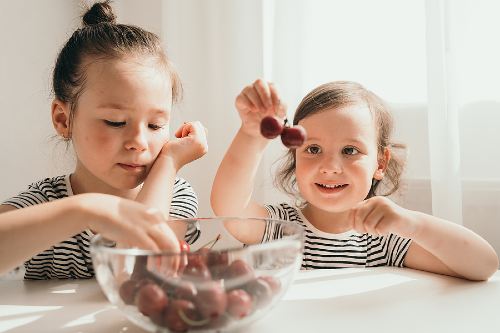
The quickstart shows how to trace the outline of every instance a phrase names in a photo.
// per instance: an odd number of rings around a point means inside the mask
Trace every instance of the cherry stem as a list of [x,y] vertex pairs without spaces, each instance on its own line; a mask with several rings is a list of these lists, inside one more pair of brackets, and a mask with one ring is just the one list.
[[284,125],[285,127],[289,127],[290,126],[287,118],[285,118],[284,121]]
[[191,319],[185,314],[183,310],[179,309],[178,312],[180,318],[187,324],[191,326],[201,326],[207,324],[210,320],[209,318],[200,320],[195,320]]
[[221,234],[218,234],[216,238],[215,239],[208,242],[200,247],[201,248],[205,248],[209,246],[210,245],[209,249],[212,249],[213,247],[216,243],[218,241],[221,239]]

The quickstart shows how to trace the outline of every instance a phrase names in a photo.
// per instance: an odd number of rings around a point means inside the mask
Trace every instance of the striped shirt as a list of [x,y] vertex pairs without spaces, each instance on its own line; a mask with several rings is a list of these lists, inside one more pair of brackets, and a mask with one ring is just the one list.
[[[41,279],[92,278],[94,274],[90,253],[90,241],[94,234],[88,229],[36,255],[24,263],[25,269],[24,279]],[[22,208],[60,199],[73,195],[69,175],[43,179],[30,185],[27,190],[3,202],[2,204]],[[172,200],[170,210],[170,215],[177,218],[188,218],[197,216],[198,203],[197,196],[188,182],[181,178],[175,178]],[[194,226],[186,232],[185,240],[189,243],[193,243],[198,239],[200,232],[198,228]]]
[[[360,234],[354,231],[350,231],[339,234],[333,234],[320,231],[309,222],[298,208],[283,203],[279,205],[265,205],[270,218],[290,221],[298,224],[305,229],[302,269],[325,269],[359,267],[394,266],[403,267],[405,256],[412,240],[392,234],[385,236],[374,236],[367,234]],[[280,238],[281,234],[277,224],[268,224],[264,232],[263,241]]]

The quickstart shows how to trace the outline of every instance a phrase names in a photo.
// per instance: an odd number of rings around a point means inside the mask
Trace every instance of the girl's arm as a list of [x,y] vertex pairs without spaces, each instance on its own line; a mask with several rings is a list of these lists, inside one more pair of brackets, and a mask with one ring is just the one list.
[[460,225],[419,212],[413,212],[418,225],[412,237],[413,241],[409,249],[405,259],[405,266],[416,269],[431,271],[438,273],[457,276],[472,280],[486,280],[498,270],[499,261],[495,251],[488,242],[472,231]]
[[464,278],[472,280],[486,280],[498,270],[499,263],[497,254],[488,242],[472,231],[462,226],[433,216],[403,208],[385,197],[374,197],[364,201],[352,210],[353,224],[353,229],[359,232],[365,232],[376,235],[384,235],[393,233],[412,240],[404,261],[406,267]]
[[237,216],[268,217],[267,211],[262,205],[252,201],[252,193],[254,189],[255,177],[265,149],[269,141],[260,134],[260,121],[267,116],[285,116],[284,106],[280,102],[277,92],[273,85],[257,79],[252,85],[246,86],[237,97],[235,104],[241,119],[242,124],[224,157],[217,171],[212,188],[211,197],[211,205],[216,215]]
[[[260,121],[267,116],[273,116],[284,117],[286,113],[285,106],[281,104],[275,87],[259,79],[252,84],[244,88],[241,93],[237,96],[235,104],[242,122],[241,126],[226,153],[217,171],[213,184],[211,194],[211,205],[214,212],[217,216],[262,217],[268,217],[267,211],[263,205],[252,200],[252,194],[254,190],[255,177],[265,149],[269,141],[260,134]],[[244,230],[240,225],[237,230],[233,228],[228,229],[234,237],[246,244],[260,243],[265,228],[260,223],[253,226],[248,225]]]
[[107,238],[129,246],[135,246],[146,249],[157,250],[168,247],[168,240],[163,229],[167,229],[159,212],[136,202],[110,195],[89,193],[18,209],[8,205],[0,205],[0,274],[8,271],[20,265],[26,260],[58,243],[63,241],[87,229],[91,229]]
[[[174,134],[178,138],[167,142],[158,156],[145,181],[142,188],[135,200],[151,207],[157,208],[162,212],[165,219],[169,218],[170,209],[176,175],[182,166],[204,155],[208,149],[205,130],[200,122],[184,123]],[[183,225],[177,224],[175,225],[170,225],[176,237],[169,231],[169,237],[173,243],[173,248],[177,247],[178,243],[176,239],[183,239],[186,231]]]
[[268,140],[262,137],[250,135],[240,128],[225,155],[217,171],[212,188],[211,195],[211,203],[214,213],[219,216],[268,217],[267,212],[263,206],[253,201],[251,197],[254,189],[255,177],[265,149]]

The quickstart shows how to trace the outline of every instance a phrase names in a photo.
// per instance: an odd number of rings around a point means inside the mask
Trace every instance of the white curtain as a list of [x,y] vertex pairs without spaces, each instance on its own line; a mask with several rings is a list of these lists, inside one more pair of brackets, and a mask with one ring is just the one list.
[[[211,215],[208,201],[210,188],[215,169],[240,123],[233,105],[235,96],[243,86],[261,76],[276,83],[289,107],[290,117],[303,95],[319,84],[334,80],[349,80],[358,81],[385,99],[393,107],[396,123],[396,139],[409,145],[408,163],[404,179],[406,185],[395,199],[404,206],[429,213],[463,224],[481,234],[500,252],[500,149],[500,94],[498,80],[500,76],[500,46],[498,42],[500,3],[494,0],[466,1],[429,0],[402,1],[396,0],[354,0],[350,1],[332,0],[169,0],[162,4],[163,22],[162,34],[171,57],[179,68],[184,81],[187,95],[179,113],[179,120],[201,119],[209,129],[210,151],[206,158],[183,171],[200,193],[201,214]],[[287,198],[276,191],[270,182],[273,163],[283,151],[280,143],[273,143],[266,154],[254,196],[263,202],[283,200]]]

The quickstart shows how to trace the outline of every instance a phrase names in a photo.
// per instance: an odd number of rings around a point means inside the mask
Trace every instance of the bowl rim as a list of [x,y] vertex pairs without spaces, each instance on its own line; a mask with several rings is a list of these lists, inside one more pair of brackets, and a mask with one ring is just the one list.
[[[204,217],[178,218],[165,220],[166,222],[185,221],[192,221],[192,222],[208,220],[223,220],[227,219],[242,220],[263,220],[292,226],[298,230],[297,234],[292,236],[288,236],[278,239],[273,239],[263,243],[247,244],[243,247],[236,247],[219,250],[222,252],[235,253],[241,251],[248,251],[268,249],[279,247],[280,243],[286,240],[299,238],[301,249],[304,245],[304,237],[305,231],[303,227],[297,223],[285,220],[262,217],[245,217],[223,216],[216,216],[212,217]],[[158,256],[178,256],[181,252],[173,252],[169,250],[156,251],[137,248],[119,248],[107,246],[101,244],[97,244],[97,242],[106,240],[110,241],[100,234],[96,234],[90,241],[90,250],[91,254],[97,250],[110,254],[137,256],[139,255]],[[196,252],[191,252],[186,254],[189,255],[196,254]]]

